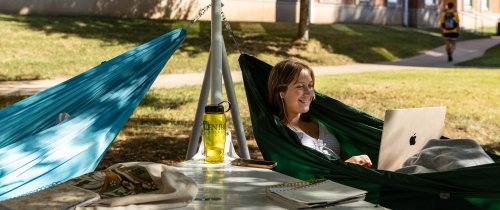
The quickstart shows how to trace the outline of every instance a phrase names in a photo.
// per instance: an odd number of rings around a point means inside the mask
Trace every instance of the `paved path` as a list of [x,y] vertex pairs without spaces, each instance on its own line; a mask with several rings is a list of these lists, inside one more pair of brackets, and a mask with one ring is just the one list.
[[453,62],[446,62],[447,58],[445,51],[445,47],[443,46],[434,49],[417,56],[392,62],[385,63],[391,65],[415,66],[430,67],[453,67],[455,63],[459,63],[476,58],[481,57],[487,49],[496,45],[500,44],[500,36],[495,36],[487,39],[482,39],[463,41],[457,43],[457,47],[455,52],[453,56],[454,60]]
[[[313,67],[316,75],[340,74],[381,71],[391,71],[435,67],[441,68],[454,67],[455,64],[482,56],[486,50],[500,43],[500,37],[492,37],[492,38],[462,41],[458,43],[454,56],[454,62],[447,62],[446,54],[443,46],[434,49],[417,56],[401,60],[376,64],[353,64],[337,66],[317,66]],[[31,95],[45,89],[56,85],[66,80],[66,78],[50,80],[16,81],[12,81],[0,82],[0,95]],[[186,74],[172,74],[160,75],[154,83],[152,88],[172,88],[190,85],[201,85],[205,73],[188,73]],[[243,80],[240,72],[232,72],[232,78],[235,83]]]

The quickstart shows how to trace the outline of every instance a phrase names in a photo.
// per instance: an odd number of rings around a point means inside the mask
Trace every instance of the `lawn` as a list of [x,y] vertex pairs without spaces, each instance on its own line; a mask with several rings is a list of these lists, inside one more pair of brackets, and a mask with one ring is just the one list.
[[[378,118],[383,118],[383,111],[387,109],[443,105],[447,107],[445,135],[451,138],[471,138],[476,140],[487,150],[500,153],[500,71],[483,68],[464,67],[459,68],[352,74],[318,77],[316,89]],[[0,65],[0,80],[36,79],[73,76],[176,27],[185,26],[189,22],[160,20],[55,17],[29,17],[0,15]],[[350,63],[368,63],[392,60],[411,56],[443,44],[442,39],[435,29],[411,29],[399,27],[344,24],[313,25],[311,29],[311,41],[307,43],[292,43],[296,28],[295,24],[281,23],[231,23],[242,50],[273,64],[284,58],[292,57],[316,65],[338,65]],[[111,147],[99,166],[102,169],[116,162],[137,161],[149,161],[171,163],[184,160],[200,91],[199,86],[171,89],[152,89],[134,113]],[[175,73],[203,71],[206,65],[209,46],[210,22],[199,22],[189,27],[187,40],[169,61],[168,66],[163,73]],[[261,158],[253,136],[245,93],[242,84],[238,83],[235,87],[242,119],[252,158]],[[479,65],[485,63],[492,66],[500,66],[498,46],[486,52],[485,56],[471,63],[464,63],[460,65]],[[239,52],[226,36],[226,46],[228,50],[231,68],[238,70],[236,60]],[[25,97],[18,96],[0,96],[0,107],[5,107]],[[461,39],[477,38],[481,36],[465,33]],[[230,127],[234,131],[231,122]]]
[[[188,28],[188,36],[185,42],[169,61],[168,67],[162,74],[205,71],[210,47],[210,22],[198,22],[191,25],[188,21],[106,18],[86,17],[45,17],[0,15],[0,80],[13,80],[42,79],[74,76],[175,28],[184,27]],[[293,42],[297,28],[297,24],[287,23],[230,22],[231,26],[236,36],[236,41],[241,48],[238,50],[230,37],[224,32],[226,46],[231,70],[239,70],[237,59],[240,51],[257,56],[267,62],[274,63],[285,58],[295,58],[316,65],[338,65],[350,63],[369,63],[394,60],[415,55],[443,44],[443,40],[437,29],[419,29],[390,26],[346,24],[312,24],[310,31],[310,41],[306,43]],[[463,40],[482,37],[465,31],[461,36]]]
[[[472,68],[457,68],[453,69],[407,70],[403,71],[352,74],[321,76],[317,78],[316,90],[326,94],[360,110],[379,118],[383,118],[383,113],[385,109],[431,106],[447,106],[447,114],[444,135],[453,138],[469,138],[477,140],[485,149],[493,152],[500,153],[500,82],[500,71],[495,70]],[[138,161],[149,161],[171,163],[182,161],[185,157],[190,134],[194,123],[194,118],[200,91],[200,86],[187,87],[171,89],[151,89],[120,133],[99,165],[100,170],[117,162]],[[252,158],[261,158],[258,148],[254,140],[246,97],[242,83],[236,83],[235,88],[245,132]],[[25,97],[13,96],[0,96],[0,107],[5,107]],[[234,134],[234,129],[231,122],[231,115],[227,123]]]
[[487,67],[500,67],[500,45],[497,45],[493,47],[489,49],[488,49],[482,57],[467,61],[459,64],[461,66],[466,66]]

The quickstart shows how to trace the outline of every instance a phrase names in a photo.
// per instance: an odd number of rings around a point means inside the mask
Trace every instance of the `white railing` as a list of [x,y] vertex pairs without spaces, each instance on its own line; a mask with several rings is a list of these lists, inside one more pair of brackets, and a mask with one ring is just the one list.
[[500,20],[499,21],[500,15],[498,14],[486,13],[482,13],[467,11],[461,11],[459,12],[460,18],[460,24],[461,28],[463,28],[467,30],[471,30],[474,32],[484,34],[485,32],[485,28],[489,27],[493,28],[497,27],[497,24]]

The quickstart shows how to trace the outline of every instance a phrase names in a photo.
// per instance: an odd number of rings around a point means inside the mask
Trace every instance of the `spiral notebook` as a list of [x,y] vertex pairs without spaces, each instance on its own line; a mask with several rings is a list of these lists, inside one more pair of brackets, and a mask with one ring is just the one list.
[[308,208],[323,207],[359,201],[364,199],[367,191],[355,188],[331,181],[331,180],[320,179],[312,181],[307,181],[293,182],[270,186],[266,188],[266,192],[267,196],[291,208]]

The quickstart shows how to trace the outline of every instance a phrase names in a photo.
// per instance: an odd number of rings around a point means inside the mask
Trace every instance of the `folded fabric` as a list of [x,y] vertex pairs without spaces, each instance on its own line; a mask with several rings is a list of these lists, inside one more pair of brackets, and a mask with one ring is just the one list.
[[198,190],[197,185],[193,180],[170,166],[162,164],[147,162],[130,162],[116,164],[103,171],[98,171],[81,176],[70,181],[76,186],[95,191],[101,195],[101,199],[88,206],[82,207],[77,207],[77,209],[166,209],[184,207],[194,200]]
[[493,163],[495,162],[486,153],[476,141],[469,139],[432,139],[425,145],[420,152],[412,156],[406,160],[401,169],[396,170],[396,172],[409,174],[434,172],[451,170],[461,168]]

